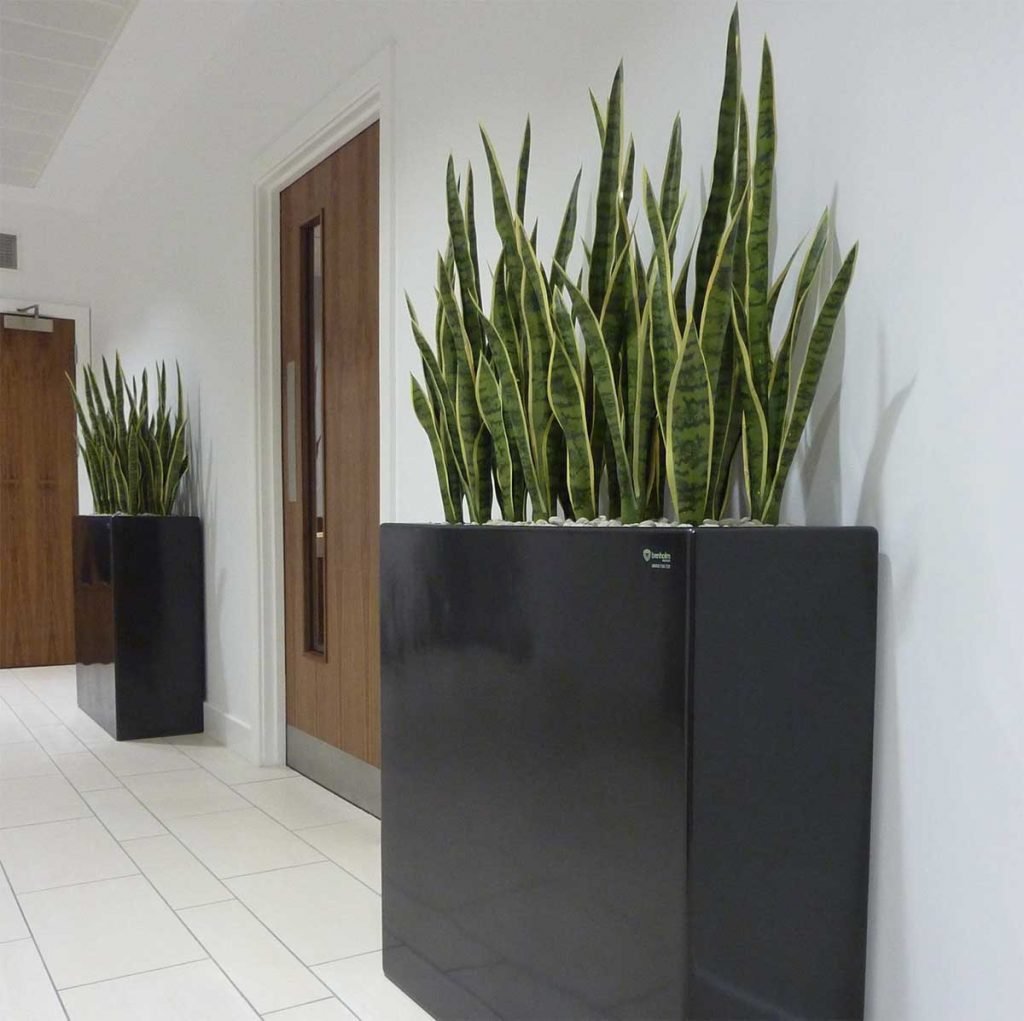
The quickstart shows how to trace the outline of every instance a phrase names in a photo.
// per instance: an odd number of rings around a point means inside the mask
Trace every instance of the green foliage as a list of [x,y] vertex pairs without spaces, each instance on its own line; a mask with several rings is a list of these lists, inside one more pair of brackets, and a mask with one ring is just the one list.
[[[851,247],[829,287],[816,316],[812,294],[816,282],[824,283],[820,270],[828,240],[829,212],[826,208],[808,245],[796,284],[789,319],[776,351],[772,351],[772,328],[782,286],[797,253],[793,253],[774,283],[770,269],[770,229],[777,134],[776,130],[773,65],[767,39],[763,46],[751,184],[740,204],[740,215],[746,229],[740,240],[745,268],[743,286],[733,289],[732,331],[739,370],[744,492],[749,516],[773,524],[778,522],[782,495],[814,398],[837,321],[853,276],[858,246]],[[807,325],[811,328],[799,372],[794,366],[794,352]],[[737,147],[746,150],[745,126]]]
[[186,413],[180,374],[178,370],[176,406],[173,413],[168,403],[166,369],[162,363],[156,367],[156,408],[151,410],[148,371],[142,372],[141,389],[135,379],[127,380],[118,355],[113,378],[105,358],[102,363],[102,386],[94,370],[87,364],[83,370],[84,404],[78,393],[73,379],[69,379],[78,417],[80,434],[79,443],[89,477],[96,514],[167,515],[172,513],[182,481],[189,467]]
[[[695,524],[727,513],[738,453],[742,464],[743,496],[749,516],[774,523],[854,269],[856,245],[826,289],[820,272],[829,238],[826,209],[800,264],[787,323],[773,345],[773,324],[795,252],[773,280],[770,237],[776,146],[774,77],[770,51],[764,43],[754,131],[742,91],[739,20],[736,10],[729,22],[715,155],[708,201],[692,239],[678,238],[684,205],[682,127],[675,118],[658,187],[642,172],[638,215],[632,212],[637,153],[624,125],[624,75],[620,63],[604,105],[590,93],[600,152],[590,238],[582,241],[583,268],[569,271],[576,239],[582,170],[575,177],[548,264],[538,253],[538,227],[526,228],[531,129],[527,120],[516,166],[514,204],[494,144],[481,128],[500,252],[491,274],[490,309],[485,311],[478,256],[471,168],[462,195],[451,158],[445,175],[449,245],[438,261],[434,344],[428,344],[410,303],[411,327],[423,361],[424,385],[413,380],[413,405],[433,452],[447,522],[490,519],[495,493],[503,519],[592,518],[600,511],[629,523],[661,517],[667,500],[679,522]],[[643,219],[652,246],[636,235],[637,219]],[[827,293],[816,310],[815,294]]]

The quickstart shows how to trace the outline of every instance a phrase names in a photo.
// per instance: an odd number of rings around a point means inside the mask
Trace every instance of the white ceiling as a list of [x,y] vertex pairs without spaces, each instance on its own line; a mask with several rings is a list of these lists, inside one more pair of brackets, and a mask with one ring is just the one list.
[[33,188],[138,0],[0,0],[0,183]]

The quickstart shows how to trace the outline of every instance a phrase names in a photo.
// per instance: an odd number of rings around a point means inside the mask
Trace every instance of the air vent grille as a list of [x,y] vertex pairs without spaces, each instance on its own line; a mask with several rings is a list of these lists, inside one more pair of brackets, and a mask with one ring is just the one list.
[[17,246],[17,234],[0,233],[0,269],[15,270],[18,268]]

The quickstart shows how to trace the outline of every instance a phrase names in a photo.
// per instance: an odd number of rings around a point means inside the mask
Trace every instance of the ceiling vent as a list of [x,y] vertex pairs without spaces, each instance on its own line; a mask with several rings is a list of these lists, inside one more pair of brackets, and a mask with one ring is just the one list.
[[0,269],[15,270],[18,268],[17,250],[17,234],[0,233]]

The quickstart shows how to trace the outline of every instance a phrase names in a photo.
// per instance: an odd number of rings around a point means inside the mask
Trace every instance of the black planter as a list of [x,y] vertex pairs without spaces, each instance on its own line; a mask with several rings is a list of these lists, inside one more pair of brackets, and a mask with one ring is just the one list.
[[851,1019],[863,1017],[874,703],[877,534],[864,528],[623,529],[388,525],[382,528],[383,910],[385,974],[442,1021],[585,1019]]
[[75,617],[78,705],[115,738],[124,740],[202,732],[205,691],[205,634],[202,529],[198,517],[120,516],[81,516],[74,518]]

